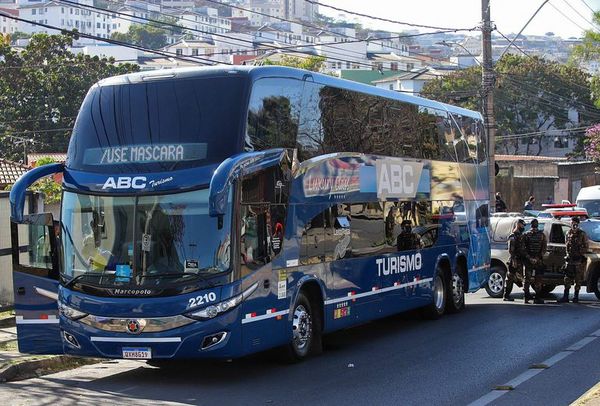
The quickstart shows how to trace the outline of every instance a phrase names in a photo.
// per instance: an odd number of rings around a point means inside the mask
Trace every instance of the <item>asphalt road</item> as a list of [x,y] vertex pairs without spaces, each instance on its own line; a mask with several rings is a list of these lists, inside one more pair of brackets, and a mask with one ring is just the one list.
[[425,321],[413,314],[391,317],[327,336],[325,354],[300,364],[288,365],[280,363],[272,352],[230,362],[186,362],[171,370],[157,369],[135,361],[111,361],[26,381],[0,384],[0,405],[34,405],[119,403],[138,404],[164,403],[169,404],[236,405],[337,404],[378,405],[383,404],[406,405],[417,404],[456,405],[469,404],[488,394],[496,385],[502,385],[529,371],[531,365],[543,362],[583,339],[586,345],[495,400],[494,405],[515,404],[565,405],[573,401],[600,380],[600,340],[586,339],[592,334],[600,334],[600,305],[592,294],[585,294],[581,304],[524,305],[521,300],[512,303],[490,298],[482,291],[467,296],[467,308],[463,313],[445,317],[437,321]]

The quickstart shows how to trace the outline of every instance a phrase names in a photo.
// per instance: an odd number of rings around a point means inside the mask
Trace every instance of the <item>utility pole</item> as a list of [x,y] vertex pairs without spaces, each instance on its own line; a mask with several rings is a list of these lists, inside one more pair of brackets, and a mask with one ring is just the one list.
[[495,207],[495,139],[496,125],[494,111],[494,98],[495,76],[493,66],[491,35],[492,30],[492,25],[490,19],[490,0],[482,0],[482,84],[483,114],[485,130],[488,141],[488,153],[489,157],[488,162],[489,189],[490,209]]

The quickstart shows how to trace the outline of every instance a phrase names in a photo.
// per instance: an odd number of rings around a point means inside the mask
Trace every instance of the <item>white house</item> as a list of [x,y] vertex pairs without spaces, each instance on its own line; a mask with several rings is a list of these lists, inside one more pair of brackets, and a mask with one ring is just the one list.
[[[0,16],[0,34],[12,34],[18,30],[18,21],[5,16]],[[12,8],[8,8],[0,7],[0,14],[7,14],[15,17],[19,17],[19,11]]]
[[170,14],[177,20],[177,24],[185,27],[194,38],[200,38],[204,37],[209,38],[211,33],[223,34],[231,31],[231,21],[226,18],[219,17],[217,9],[208,7],[201,7],[201,8],[185,10],[178,10]]
[[414,95],[419,95],[426,83],[431,80],[438,78],[439,74],[428,68],[417,70],[412,72],[408,72],[372,82],[376,87],[407,93]]
[[280,21],[282,19],[295,20],[314,21],[316,13],[318,12],[318,6],[303,0],[244,0],[240,7],[247,10],[236,9],[232,9],[232,17],[243,17],[247,18],[252,26],[260,26],[270,23]]

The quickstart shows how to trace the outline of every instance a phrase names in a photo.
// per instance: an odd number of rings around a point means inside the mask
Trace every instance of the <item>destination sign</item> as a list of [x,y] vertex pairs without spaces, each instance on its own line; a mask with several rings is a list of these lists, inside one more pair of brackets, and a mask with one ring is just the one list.
[[135,163],[179,162],[180,161],[201,160],[206,158],[207,154],[207,143],[182,143],[180,144],[149,144],[118,146],[105,148],[93,148],[86,150],[84,157],[84,163],[88,165],[109,165]]

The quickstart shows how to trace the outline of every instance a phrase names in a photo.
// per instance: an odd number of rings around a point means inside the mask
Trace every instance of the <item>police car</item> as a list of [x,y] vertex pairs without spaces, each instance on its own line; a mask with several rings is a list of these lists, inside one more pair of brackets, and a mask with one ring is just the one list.
[[[561,270],[565,262],[566,250],[565,240],[566,234],[570,227],[572,216],[578,216],[581,220],[580,227],[588,236],[589,251],[586,255],[587,261],[584,276],[584,284],[588,292],[594,293],[600,301],[600,220],[593,220],[587,219],[587,212],[583,210],[573,210],[574,205],[563,210],[557,207],[548,208],[542,212],[537,217],[539,224],[538,228],[544,232],[547,240],[547,251],[544,256],[545,273],[543,277],[542,296],[546,296],[558,286],[564,284],[564,274]],[[508,239],[518,220],[522,218],[526,223],[526,231],[530,229],[531,220],[536,217],[528,216],[511,216],[498,215],[490,217],[491,269],[489,280],[485,287],[490,297],[501,298],[503,294],[507,264],[509,259],[508,244]],[[522,278],[518,275],[516,284],[522,288]]]

